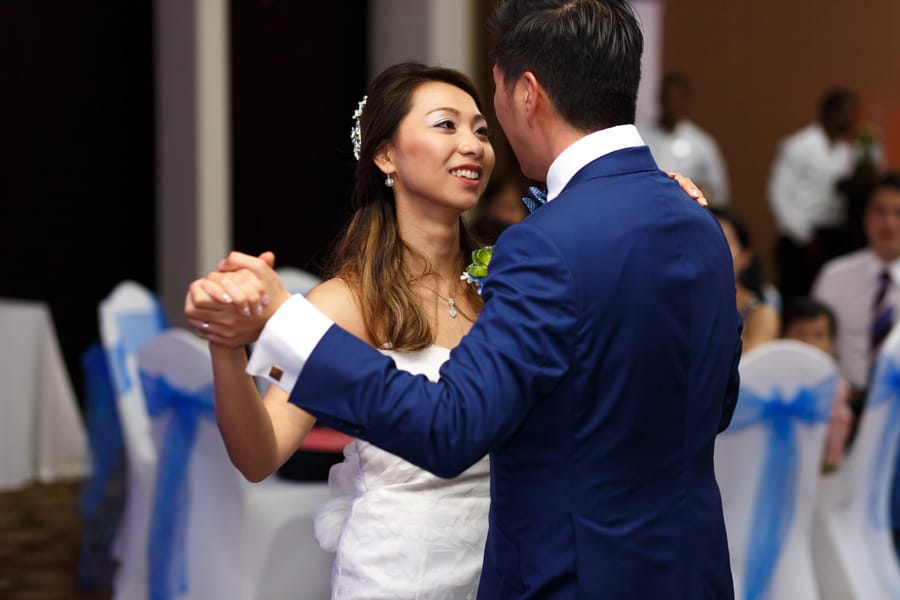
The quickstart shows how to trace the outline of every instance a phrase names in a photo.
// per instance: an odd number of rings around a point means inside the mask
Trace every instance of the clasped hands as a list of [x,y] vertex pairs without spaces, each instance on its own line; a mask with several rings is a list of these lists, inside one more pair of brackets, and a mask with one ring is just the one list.
[[268,319],[291,295],[286,289],[274,269],[275,255],[266,251],[257,257],[233,251],[217,265],[218,270],[195,280],[190,284],[185,300],[184,312],[188,322],[198,335],[211,343],[233,348],[238,348],[255,341],[259,336]]

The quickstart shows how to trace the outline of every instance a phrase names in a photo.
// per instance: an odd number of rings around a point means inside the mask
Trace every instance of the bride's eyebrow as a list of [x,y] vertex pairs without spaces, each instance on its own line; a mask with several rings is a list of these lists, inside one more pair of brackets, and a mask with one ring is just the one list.
[[[427,114],[430,115],[437,112],[449,112],[458,118],[462,117],[460,111],[452,107],[439,107],[429,111]],[[473,121],[487,121],[486,117],[480,113],[475,113],[473,116]]]

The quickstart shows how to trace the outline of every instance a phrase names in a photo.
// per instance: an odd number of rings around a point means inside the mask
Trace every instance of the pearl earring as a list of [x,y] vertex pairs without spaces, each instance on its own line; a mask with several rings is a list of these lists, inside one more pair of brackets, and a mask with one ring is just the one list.
[[394,185],[394,180],[391,175],[392,174],[387,174],[385,181],[385,185],[389,188],[392,188]]

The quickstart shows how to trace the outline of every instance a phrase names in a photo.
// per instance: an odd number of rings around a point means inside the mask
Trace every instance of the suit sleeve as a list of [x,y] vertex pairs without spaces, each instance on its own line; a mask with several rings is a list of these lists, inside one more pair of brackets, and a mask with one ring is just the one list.
[[442,477],[456,476],[499,445],[517,430],[533,405],[549,395],[569,371],[577,324],[576,297],[572,276],[561,253],[549,237],[526,221],[508,229],[497,243],[484,287],[485,307],[470,332],[452,352],[437,383],[395,368],[392,360],[334,325],[327,331],[307,359],[289,400],[334,428],[370,442]]
[[723,409],[718,430],[721,433],[729,426],[736,407],[740,389],[740,381],[739,366],[743,350],[741,337],[743,326],[743,320],[739,313],[738,319],[737,344],[733,355],[730,373],[723,405]]

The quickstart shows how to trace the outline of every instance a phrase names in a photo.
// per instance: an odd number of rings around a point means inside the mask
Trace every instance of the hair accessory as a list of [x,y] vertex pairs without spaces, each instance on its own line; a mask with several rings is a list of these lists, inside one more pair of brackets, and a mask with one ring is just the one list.
[[389,188],[392,188],[394,185],[394,180],[391,175],[392,174],[387,174],[385,181],[385,185]]
[[361,114],[365,106],[367,100],[367,96],[364,96],[360,101],[356,110],[353,114],[354,124],[351,130],[351,141],[353,145],[353,152],[356,159],[359,160],[361,147],[361,131],[360,120]]

